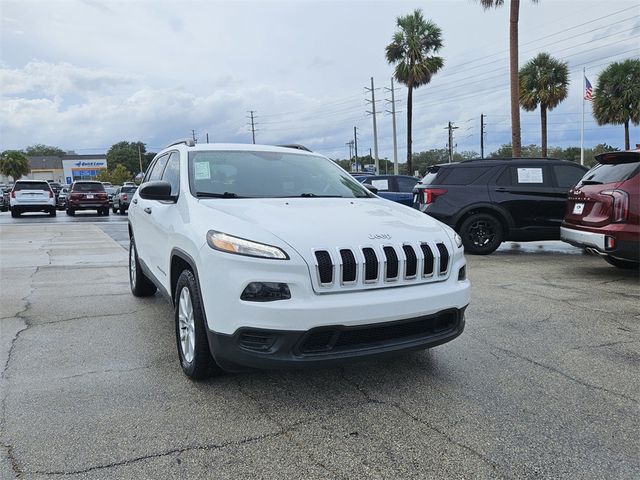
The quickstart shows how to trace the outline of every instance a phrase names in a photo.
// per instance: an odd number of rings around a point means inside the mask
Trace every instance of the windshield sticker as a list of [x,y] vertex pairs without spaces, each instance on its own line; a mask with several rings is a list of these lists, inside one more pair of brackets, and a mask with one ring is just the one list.
[[194,162],[194,174],[196,180],[207,180],[211,179],[210,166],[208,160],[203,162]]
[[518,183],[543,183],[543,179],[542,168],[517,168],[518,178]]
[[380,179],[378,180],[373,180],[371,181],[371,185],[376,188],[380,191],[386,191],[389,189],[388,186],[388,180],[386,179]]

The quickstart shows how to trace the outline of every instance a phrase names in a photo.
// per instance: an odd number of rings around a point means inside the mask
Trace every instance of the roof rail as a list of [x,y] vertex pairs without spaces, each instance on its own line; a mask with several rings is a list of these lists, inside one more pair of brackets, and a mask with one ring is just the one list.
[[167,145],[165,148],[169,148],[169,147],[181,144],[185,144],[186,146],[191,147],[195,146],[195,141],[192,139],[188,138],[184,138],[184,139],[177,140]]
[[298,144],[286,144],[284,145],[276,145],[280,147],[295,149],[300,150],[301,150],[309,152],[313,152],[310,149],[302,145]]

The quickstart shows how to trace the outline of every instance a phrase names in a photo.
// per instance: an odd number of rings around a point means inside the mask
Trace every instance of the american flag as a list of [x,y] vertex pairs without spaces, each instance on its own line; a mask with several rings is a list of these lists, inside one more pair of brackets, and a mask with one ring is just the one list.
[[586,86],[584,94],[584,99],[589,101],[593,101],[593,89],[591,84],[587,78],[585,76],[585,84]]

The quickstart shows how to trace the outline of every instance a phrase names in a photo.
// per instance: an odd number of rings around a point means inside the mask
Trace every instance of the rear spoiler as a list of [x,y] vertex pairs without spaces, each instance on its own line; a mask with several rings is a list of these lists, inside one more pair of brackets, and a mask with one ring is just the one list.
[[609,152],[600,154],[595,156],[598,163],[603,164],[620,164],[640,162],[640,151],[619,151],[617,152]]

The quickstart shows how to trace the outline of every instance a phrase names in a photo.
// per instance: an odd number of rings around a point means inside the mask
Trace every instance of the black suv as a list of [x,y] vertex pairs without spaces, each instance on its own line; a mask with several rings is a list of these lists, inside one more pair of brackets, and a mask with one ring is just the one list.
[[489,254],[496,250],[504,240],[525,241],[554,240],[560,238],[560,227],[564,214],[568,192],[589,169],[573,162],[554,159],[484,159],[437,165],[429,167],[423,179],[414,189],[413,206],[452,227],[461,235],[466,251],[472,254]]

